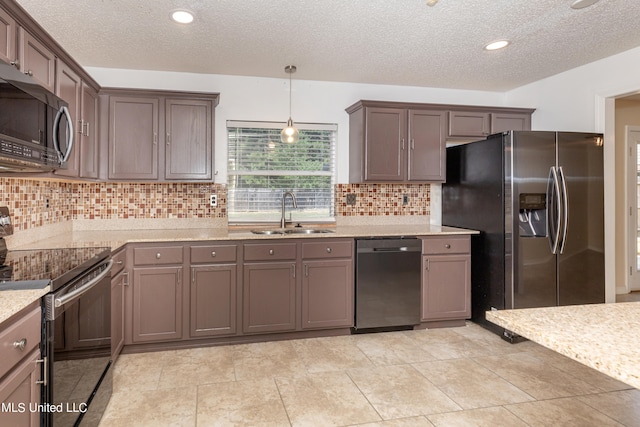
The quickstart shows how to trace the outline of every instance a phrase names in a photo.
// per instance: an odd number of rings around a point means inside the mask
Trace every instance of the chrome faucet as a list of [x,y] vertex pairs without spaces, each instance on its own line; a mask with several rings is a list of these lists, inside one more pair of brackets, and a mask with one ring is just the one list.
[[297,208],[297,202],[294,194],[290,191],[285,191],[282,197],[282,205],[281,218],[280,227],[284,229],[286,225],[285,212],[285,204],[286,196],[288,195],[291,197],[294,209],[295,208]]

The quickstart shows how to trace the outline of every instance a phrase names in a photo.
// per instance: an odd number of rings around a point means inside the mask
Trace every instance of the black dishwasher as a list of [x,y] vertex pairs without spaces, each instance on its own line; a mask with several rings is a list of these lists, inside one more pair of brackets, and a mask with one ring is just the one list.
[[420,323],[421,277],[421,240],[414,237],[380,237],[356,239],[356,271],[355,322],[354,333],[368,332],[411,328]]

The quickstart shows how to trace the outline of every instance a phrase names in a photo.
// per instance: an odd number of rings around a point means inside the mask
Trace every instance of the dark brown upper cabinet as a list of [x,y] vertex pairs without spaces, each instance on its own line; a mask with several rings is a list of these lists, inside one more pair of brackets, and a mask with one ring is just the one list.
[[213,180],[213,159],[214,111],[218,101],[218,94],[149,91],[143,90],[105,89],[101,94],[101,123],[106,123],[102,128],[101,139],[108,141],[108,154],[104,157],[109,160],[105,167],[108,172],[105,178],[111,180],[175,180],[192,181]]
[[406,108],[399,106],[386,106],[382,103],[369,104],[362,101],[347,109],[350,116],[350,182],[414,182],[443,181],[445,175],[444,158],[446,123],[446,112],[428,109]]
[[361,100],[346,109],[349,116],[349,181],[354,183],[361,182],[443,182],[445,178],[445,148],[447,140],[458,141],[466,141],[483,138],[490,134],[507,130],[530,130],[533,109],[394,102]]
[[55,90],[55,66],[56,58],[52,50],[51,50],[23,28],[19,26],[18,33],[18,46],[19,50],[18,54],[19,66],[20,71],[32,77],[34,81],[43,86],[53,93]]

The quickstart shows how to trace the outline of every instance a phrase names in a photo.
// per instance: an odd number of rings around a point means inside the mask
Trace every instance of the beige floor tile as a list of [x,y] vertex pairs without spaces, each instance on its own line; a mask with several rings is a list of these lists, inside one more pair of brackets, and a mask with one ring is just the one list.
[[349,377],[344,372],[327,372],[311,374],[304,377],[292,378],[277,378],[276,382],[288,415],[293,426],[338,426],[366,422],[377,421],[381,418]]
[[459,333],[454,332],[457,328],[440,328],[436,329],[430,329],[404,332],[404,334],[416,342],[420,344],[421,348],[440,360],[469,357],[489,356],[493,354],[491,348],[477,342],[477,340],[467,338]]
[[621,427],[622,425],[611,418],[596,410],[576,398],[563,398],[504,406],[509,410],[532,427],[545,426],[580,427]]
[[298,355],[290,341],[279,341],[277,342],[271,342],[257,343],[234,346],[233,361],[237,380],[243,380],[282,377],[289,377],[302,376],[307,374],[306,368],[302,360]]
[[474,360],[497,374],[520,389],[538,400],[597,393],[601,390],[584,381],[554,367],[529,353],[517,353],[503,356],[475,358]]
[[194,427],[196,420],[196,387],[173,389],[170,393],[165,390],[129,391],[114,393],[112,396],[105,414],[100,424],[101,427],[127,426],[131,427],[144,426],[167,426]]
[[529,427],[529,426],[503,407],[493,407],[489,408],[485,408],[461,411],[457,412],[431,415],[427,417],[435,427]]
[[427,418],[423,416],[417,417],[412,417],[397,419],[383,421],[372,423],[358,424],[357,427],[433,427],[433,425]]
[[404,364],[425,361],[436,360],[433,356],[421,346],[416,344],[415,341],[402,334],[390,332],[391,333],[375,333],[355,336],[355,342],[358,348],[377,366]]
[[113,379],[113,388],[114,392],[123,392],[139,390],[154,390],[158,388],[160,377],[162,370],[162,366],[158,365],[152,365],[122,364],[117,360],[114,370]]
[[365,355],[357,346],[353,336],[343,336],[339,337],[317,338],[292,341],[295,350],[305,365],[308,372],[313,373],[333,371],[343,371],[348,369],[366,366],[373,366],[372,362]]
[[535,400],[529,395],[503,379],[491,371],[470,359],[455,359],[443,361],[427,362],[412,365],[449,397],[464,409],[470,409],[531,401]]
[[583,364],[544,347],[540,347],[531,351],[531,354],[549,364],[594,386],[603,391],[613,391],[629,389],[632,387],[613,378],[597,371]]
[[290,424],[274,380],[267,379],[254,381],[242,381],[202,385],[198,387],[197,408],[197,426],[290,426]]
[[398,365],[348,370],[349,375],[376,410],[385,420],[459,410],[459,406],[418,372],[411,365]]
[[195,386],[200,385],[214,383],[234,381],[236,380],[233,363],[230,361],[227,363],[218,365],[211,363],[191,363],[187,364],[183,363],[170,366],[163,367],[158,384],[158,389],[169,389],[179,387]]
[[579,397],[578,399],[626,426],[640,426],[640,390],[632,389],[631,390],[619,391]]

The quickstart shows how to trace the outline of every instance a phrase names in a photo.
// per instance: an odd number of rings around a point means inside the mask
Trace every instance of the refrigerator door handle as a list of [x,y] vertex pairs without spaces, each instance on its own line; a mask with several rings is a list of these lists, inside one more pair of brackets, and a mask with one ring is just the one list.
[[550,247],[552,254],[557,254],[560,236],[561,211],[560,206],[560,188],[557,171],[555,166],[551,166],[549,174],[547,190],[547,228],[549,232],[548,238]]
[[569,209],[568,204],[568,197],[567,186],[565,176],[561,166],[556,169],[558,169],[558,174],[560,181],[562,191],[561,195],[562,203],[562,237],[559,243],[559,252],[560,254],[564,253],[568,229],[568,213]]

